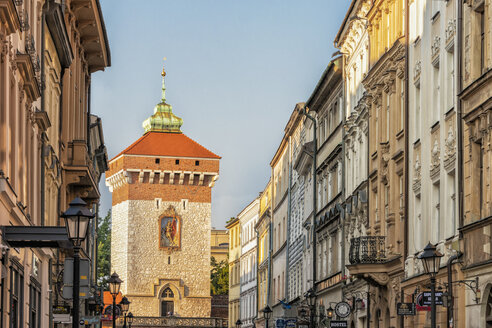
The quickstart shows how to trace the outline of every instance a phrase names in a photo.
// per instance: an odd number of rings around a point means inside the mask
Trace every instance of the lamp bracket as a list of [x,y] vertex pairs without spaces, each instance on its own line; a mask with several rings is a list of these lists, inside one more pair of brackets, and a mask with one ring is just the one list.
[[474,294],[475,296],[475,300],[476,304],[478,304],[480,300],[479,278],[479,277],[474,278],[476,279],[469,279],[453,281],[452,284],[464,285],[468,287]]

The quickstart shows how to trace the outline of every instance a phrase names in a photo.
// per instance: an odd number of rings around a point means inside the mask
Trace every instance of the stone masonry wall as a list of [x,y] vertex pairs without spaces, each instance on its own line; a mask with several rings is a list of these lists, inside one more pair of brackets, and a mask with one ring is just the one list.
[[[128,247],[128,202],[123,202],[112,207],[112,220],[111,243],[111,273],[116,272],[123,281],[127,281]],[[124,295],[126,292],[126,285],[122,284],[122,291]]]
[[[129,200],[113,206],[113,238],[120,238],[122,234],[127,234],[128,256],[124,265],[125,258],[118,255],[116,251],[112,254],[112,266],[117,270],[127,270],[122,287],[122,291],[132,303],[132,314],[139,316],[160,316],[160,305],[159,296],[168,285],[174,291],[175,312],[184,317],[192,316],[196,317],[205,316],[210,316],[210,246],[211,204],[189,202],[184,206],[182,201],[174,202],[162,201],[158,208],[157,202],[153,200]],[[181,218],[182,225],[181,232],[181,249],[170,251],[159,248],[160,215],[170,206],[174,206],[177,213]],[[117,246],[115,241],[116,250],[123,246],[121,241]]]

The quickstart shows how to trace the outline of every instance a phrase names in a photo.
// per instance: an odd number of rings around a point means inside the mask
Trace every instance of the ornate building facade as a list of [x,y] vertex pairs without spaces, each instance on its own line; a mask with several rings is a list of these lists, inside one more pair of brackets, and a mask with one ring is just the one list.
[[181,132],[182,119],[173,114],[171,105],[166,103],[163,71],[162,101],[154,107],[154,114],[143,122],[144,135],[110,161],[106,181],[113,195],[112,222],[112,267],[124,282],[121,289],[132,303],[132,313],[137,316],[165,316],[171,314],[187,317],[209,317],[211,312],[210,289],[210,261],[211,193],[219,172],[219,157],[194,141]]
[[406,147],[405,63],[406,53],[405,44],[406,0],[374,1],[363,20],[367,22],[369,38],[369,69],[362,82],[371,100],[368,108],[369,122],[368,142],[369,170],[368,180],[369,188],[369,222],[366,236],[352,240],[350,252],[351,263],[348,267],[350,274],[370,281],[372,286],[368,294],[372,297],[369,319],[372,325],[386,327],[396,326],[399,321],[394,304],[400,300],[400,283],[403,277],[403,257],[405,253],[405,243],[406,219],[405,215],[406,179]]
[[462,45],[461,50],[462,68],[460,84],[458,90],[461,102],[462,125],[463,179],[462,186],[464,195],[463,204],[463,214],[460,231],[463,235],[464,263],[463,271],[465,279],[477,279],[478,288],[482,291],[481,295],[477,295],[476,290],[466,289],[464,300],[458,304],[466,308],[466,327],[484,327],[492,325],[492,277],[490,231],[492,224],[492,93],[492,53],[491,49],[492,25],[492,2],[488,0],[468,0],[460,4],[458,24],[458,33],[462,32]]
[[[45,227],[57,227],[61,225],[60,213],[66,210],[70,201],[77,196],[83,198],[96,215],[100,195],[98,185],[101,174],[106,170],[107,164],[101,121],[91,113],[90,101],[92,73],[101,70],[110,65],[110,53],[102,14],[98,1],[66,1],[63,6],[56,1],[7,1],[0,1],[0,224],[7,227],[12,226],[37,229],[42,232]],[[71,305],[71,301],[61,299],[60,290],[52,285],[63,268],[63,259],[71,253],[67,245],[58,252],[50,247],[39,248],[39,240],[26,238],[12,247],[8,232],[3,232],[1,246],[2,264],[6,271],[2,276],[0,293],[3,304],[0,310],[0,326],[19,327],[48,327],[51,322],[60,323],[52,315],[52,305]],[[95,222],[83,247],[85,257],[92,261],[92,278],[89,287],[95,287]],[[89,308],[90,298],[83,301],[82,314],[94,314]],[[88,28],[81,28],[82,20]]]
[[[447,2],[425,1],[409,1],[409,19],[412,23],[409,28],[408,63],[409,80],[408,87],[408,168],[408,215],[407,246],[408,252],[405,263],[405,282],[401,285],[405,294],[410,295],[418,288],[424,290],[428,280],[418,256],[430,240],[444,256],[440,263],[444,263],[459,250],[458,177],[457,137],[458,133],[456,83],[457,62],[456,49],[460,48],[456,41],[457,3],[452,0]],[[408,326],[422,326],[429,320],[428,315],[421,312],[418,316],[408,318],[405,323]],[[446,312],[444,307],[437,307],[438,324],[446,325]],[[458,285],[453,285],[455,304],[460,304],[464,295],[458,292]],[[437,283],[447,283],[447,270],[441,270]],[[455,263],[451,269],[455,280],[459,278],[459,265]],[[453,324],[461,327],[463,315],[457,315]]]
[[[350,248],[351,244],[358,243],[367,236],[367,230],[369,225],[368,212],[368,136],[369,126],[368,107],[370,100],[362,83],[363,77],[367,74],[369,67],[369,38],[365,18],[370,7],[370,2],[362,0],[353,0],[335,39],[335,44],[344,56],[343,80],[345,93],[344,112],[345,118],[343,142],[344,146],[344,188],[345,192],[344,217],[344,234],[345,252],[344,265],[351,265]],[[351,313],[349,320],[353,323],[353,327],[367,327],[370,303],[369,284],[365,279],[361,279],[354,276],[346,280],[343,292],[345,300],[354,300],[359,306],[359,310]]]

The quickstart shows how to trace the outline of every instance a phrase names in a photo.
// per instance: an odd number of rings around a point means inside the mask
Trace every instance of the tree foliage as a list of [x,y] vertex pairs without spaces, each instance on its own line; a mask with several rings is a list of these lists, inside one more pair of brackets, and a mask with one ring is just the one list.
[[229,261],[225,260],[218,262],[212,255],[211,260],[211,295],[227,295],[229,290],[229,269],[228,262]]
[[99,218],[98,222],[97,237],[97,262],[98,268],[97,273],[98,277],[97,278],[98,284],[104,287],[104,289],[107,289],[107,281],[111,274],[111,230],[112,226],[111,213],[110,209],[107,214],[104,218]]

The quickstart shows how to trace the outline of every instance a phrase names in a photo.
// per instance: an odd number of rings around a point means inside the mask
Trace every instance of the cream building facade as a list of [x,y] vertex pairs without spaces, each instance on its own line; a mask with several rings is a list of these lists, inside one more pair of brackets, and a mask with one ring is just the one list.
[[272,211],[273,215],[272,222],[272,248],[271,252],[272,256],[271,269],[271,306],[273,310],[273,318],[285,317],[283,305],[279,302],[285,298],[286,287],[287,254],[286,250],[288,210],[289,201],[288,197],[290,184],[290,157],[289,136],[285,134],[270,164],[272,175]]
[[[409,78],[408,89],[409,94],[408,107],[408,223],[408,252],[405,264],[405,281],[402,285],[403,292],[409,294],[417,288],[423,289],[428,282],[428,278],[423,269],[421,261],[417,258],[419,254],[429,242],[435,245],[444,256],[441,260],[442,265],[459,250],[459,198],[457,142],[458,129],[457,110],[457,94],[456,90],[459,46],[456,40],[457,2],[452,0],[447,2],[425,1],[410,1],[409,6],[409,19],[411,23],[409,30],[408,67]],[[407,326],[423,326],[428,318],[422,313],[405,321]],[[446,325],[446,309],[438,306],[437,311],[438,324]],[[457,285],[453,286],[456,305],[460,304],[464,296]],[[455,264],[452,268],[454,280],[461,279],[459,265]],[[438,284],[447,282],[447,271],[442,269],[438,279]],[[456,315],[454,325],[459,326],[463,324],[461,315]]]
[[240,274],[240,313],[239,317],[242,323],[241,327],[246,328],[254,326],[254,321],[257,316],[257,288],[257,235],[255,230],[255,226],[258,220],[259,212],[259,197],[257,197],[237,215],[239,221],[241,233]]
[[344,257],[343,228],[343,212],[342,208],[343,198],[343,149],[342,145],[344,114],[342,73],[343,67],[342,57],[331,60],[306,104],[309,109],[316,114],[318,127],[317,132],[317,163],[316,168],[317,198],[315,227],[316,241],[316,255],[315,289],[317,296],[317,302],[321,309],[330,307],[330,302],[342,302],[342,285],[344,270],[342,258]]

